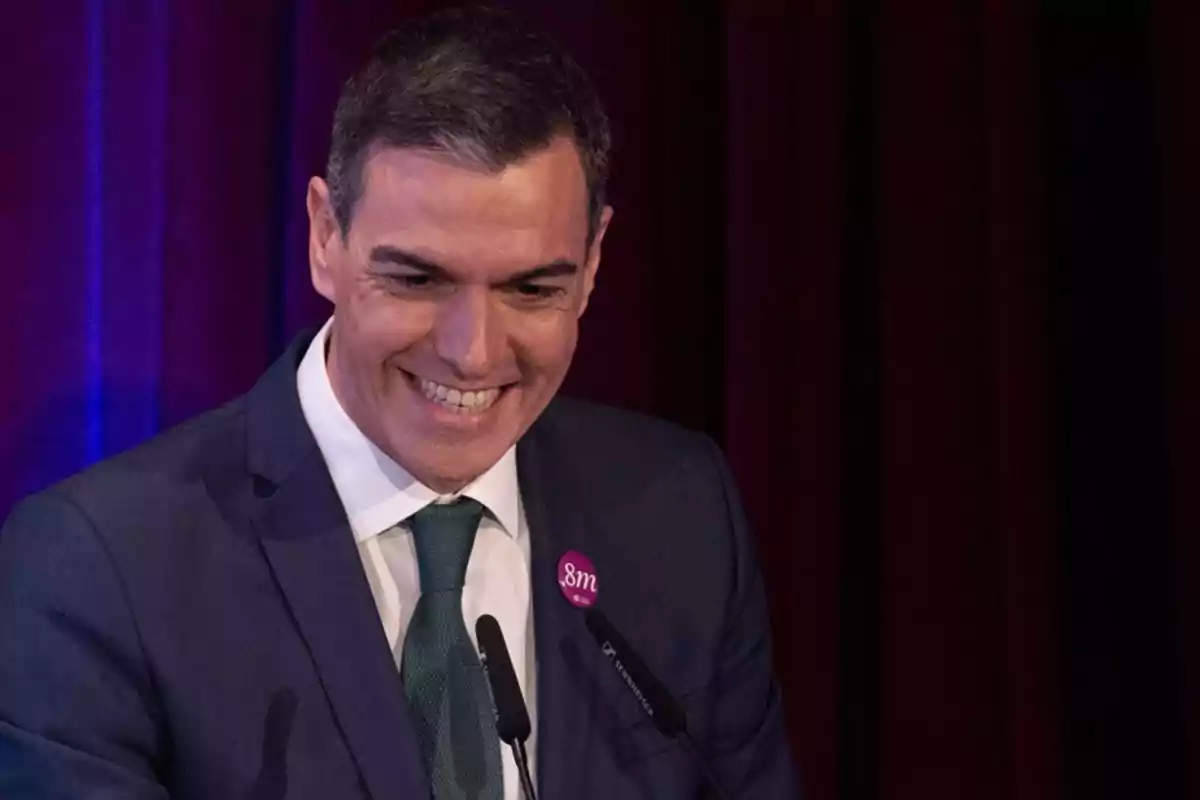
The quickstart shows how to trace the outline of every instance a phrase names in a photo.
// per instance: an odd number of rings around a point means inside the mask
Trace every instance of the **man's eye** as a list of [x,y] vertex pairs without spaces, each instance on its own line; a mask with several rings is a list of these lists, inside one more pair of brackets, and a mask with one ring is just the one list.
[[526,299],[549,299],[557,297],[563,294],[565,290],[560,287],[535,284],[518,284],[515,288],[518,295]]
[[402,288],[407,289],[418,289],[429,288],[434,285],[434,281],[431,276],[422,274],[410,274],[406,275],[394,275],[390,276],[392,280]]

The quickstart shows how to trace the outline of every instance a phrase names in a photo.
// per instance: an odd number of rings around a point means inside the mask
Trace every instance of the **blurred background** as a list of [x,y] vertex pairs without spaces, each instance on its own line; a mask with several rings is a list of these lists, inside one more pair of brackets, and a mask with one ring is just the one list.
[[[1182,4],[1096,0],[673,0],[515,0],[507,5],[557,37],[594,76],[615,124],[614,225],[568,392],[660,415],[714,435],[728,452],[761,546],[795,751],[812,799],[1200,798],[1200,322],[1196,314],[1200,186],[1200,17]],[[29,0],[6,4],[0,34],[0,517],[24,495],[246,390],[295,333],[329,314],[308,282],[303,186],[323,165],[339,85],[388,26],[440,4],[409,0]]]

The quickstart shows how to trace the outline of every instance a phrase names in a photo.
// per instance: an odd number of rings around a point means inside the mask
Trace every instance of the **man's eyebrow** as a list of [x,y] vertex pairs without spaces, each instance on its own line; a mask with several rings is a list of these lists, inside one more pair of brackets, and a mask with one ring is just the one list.
[[541,279],[560,277],[573,276],[578,273],[579,267],[575,262],[564,259],[560,259],[515,274],[504,281],[504,285],[513,285]]
[[[450,279],[450,271],[429,259],[390,245],[379,245],[370,250],[369,259],[375,263],[388,263],[417,270],[433,277]],[[573,276],[579,272],[579,264],[567,259],[560,259],[516,273],[502,281],[501,285],[510,286],[537,280]]]
[[434,277],[449,278],[449,273],[445,268],[425,258],[393,246],[385,245],[380,245],[375,247],[370,251],[369,260],[375,263],[388,263],[417,270]]

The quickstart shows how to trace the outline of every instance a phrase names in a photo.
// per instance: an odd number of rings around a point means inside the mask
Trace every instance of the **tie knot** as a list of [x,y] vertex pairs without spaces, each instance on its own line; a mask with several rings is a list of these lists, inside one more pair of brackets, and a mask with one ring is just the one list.
[[422,593],[462,590],[467,566],[484,507],[477,501],[467,498],[461,498],[452,503],[428,505],[412,516],[411,522]]

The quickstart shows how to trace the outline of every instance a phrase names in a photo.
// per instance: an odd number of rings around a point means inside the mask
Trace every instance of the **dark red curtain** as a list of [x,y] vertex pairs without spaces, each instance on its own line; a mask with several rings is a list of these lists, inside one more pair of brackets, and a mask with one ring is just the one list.
[[[1100,0],[826,0],[630,2],[515,0],[508,5],[558,36],[593,74],[611,110],[617,139],[614,224],[569,392],[658,414],[714,434],[727,448],[760,540],[797,758],[810,798],[1200,798],[1200,509],[1200,324],[1196,321],[1200,155],[1197,15],[1178,5]],[[439,3],[410,0],[67,0],[7,7],[0,29],[1,332],[8,364],[0,391],[0,514],[24,494],[244,391],[289,338],[328,312],[307,285],[303,186],[322,166],[339,83],[387,26]]]

